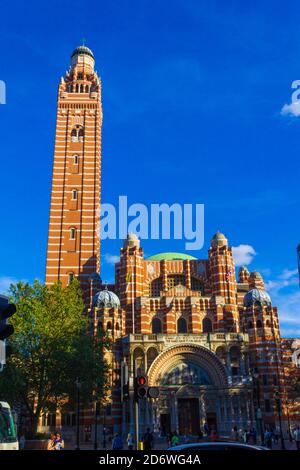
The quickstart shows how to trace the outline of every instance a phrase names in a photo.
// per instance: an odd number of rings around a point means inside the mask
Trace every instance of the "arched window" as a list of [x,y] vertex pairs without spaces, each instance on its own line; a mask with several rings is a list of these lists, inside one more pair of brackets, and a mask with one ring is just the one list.
[[78,190],[74,189],[72,191],[72,200],[77,200],[77,191]]
[[248,328],[251,329],[253,328],[253,324],[252,321],[249,321],[248,324]]
[[134,370],[135,374],[144,372],[144,351],[140,348],[136,348],[134,351],[133,357],[134,361]]
[[72,227],[71,229],[70,227],[70,238],[71,240],[75,240],[76,238],[76,228]]
[[79,162],[79,156],[78,155],[74,155],[73,158],[73,162],[76,166]]
[[110,331],[112,330],[112,324],[109,320],[109,322],[107,322],[106,327],[107,330]]
[[212,321],[207,317],[203,319],[202,326],[203,333],[207,333],[212,332]]
[[257,328],[262,328],[262,324],[261,320],[257,320],[256,325]]
[[227,354],[225,347],[219,346],[216,350],[216,354],[223,364],[226,364]]
[[84,91],[84,87],[82,84],[80,87],[80,93],[83,93]]
[[147,354],[147,368],[148,370],[154,360],[158,355],[158,354],[157,350],[153,347],[152,347],[148,349]]
[[74,142],[83,142],[84,134],[84,130],[82,126],[78,125],[77,125],[72,129],[71,134],[71,141]]
[[85,92],[88,93],[89,93],[89,85],[86,85],[86,87]]
[[177,321],[177,333],[187,333],[187,324],[186,320],[182,317],[180,317]]
[[74,273],[72,272],[71,271],[68,275],[68,285],[70,285],[74,278]]
[[270,327],[270,321],[268,320],[266,320],[266,326],[269,327]]
[[154,334],[158,334],[162,332],[162,327],[161,320],[158,318],[153,318],[152,321],[152,333]]
[[78,133],[78,137],[80,142],[83,142],[84,135],[84,131],[83,128],[80,128]]
[[120,327],[119,329],[119,323],[116,323],[115,329],[117,330],[115,331],[119,331]]

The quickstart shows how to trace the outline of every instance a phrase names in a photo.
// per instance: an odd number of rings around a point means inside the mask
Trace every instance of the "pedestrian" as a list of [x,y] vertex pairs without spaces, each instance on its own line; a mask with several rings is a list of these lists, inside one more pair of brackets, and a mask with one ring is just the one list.
[[26,441],[24,432],[21,432],[19,439],[19,448],[20,450],[24,450],[25,448]]
[[211,431],[210,436],[209,434],[209,439],[212,441],[216,441],[218,439],[218,435],[216,429],[213,428]]
[[239,435],[238,430],[236,426],[234,426],[232,430],[232,438],[234,441],[238,441],[239,439]]
[[147,451],[151,451],[153,447],[153,435],[150,430],[150,428],[147,428],[146,432],[143,437],[143,450]]
[[171,443],[172,447],[174,447],[178,445],[179,443],[179,439],[178,435],[176,431],[175,431],[171,434],[173,434],[171,439]]
[[296,444],[296,449],[299,450],[300,450],[300,427],[298,426],[297,426],[294,432],[294,436]]
[[132,436],[133,435],[129,433],[127,437],[127,446],[129,450],[133,450],[134,444],[134,440]]
[[244,429],[243,436],[242,434],[242,439],[243,443],[247,443],[248,441],[248,433],[247,429]]
[[48,440],[47,445],[47,450],[55,450],[55,438],[56,438],[55,434],[51,434]]
[[113,438],[112,441],[112,450],[123,450],[123,443],[122,439],[118,433],[116,433]]
[[267,429],[266,428],[264,435],[264,439],[266,447],[269,447],[267,448],[272,449],[272,436],[271,432]]
[[54,443],[54,450],[63,450],[65,446],[64,441],[62,438],[60,433],[58,431],[55,436]]

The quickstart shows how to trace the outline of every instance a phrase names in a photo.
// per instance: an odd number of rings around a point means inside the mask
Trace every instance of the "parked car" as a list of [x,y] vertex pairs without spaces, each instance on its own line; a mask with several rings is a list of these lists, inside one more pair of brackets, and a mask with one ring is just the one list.
[[253,445],[236,442],[216,441],[212,442],[202,442],[187,444],[183,444],[173,447],[168,448],[168,450],[175,451],[189,451],[193,452],[202,451],[251,451],[270,450],[262,446]]

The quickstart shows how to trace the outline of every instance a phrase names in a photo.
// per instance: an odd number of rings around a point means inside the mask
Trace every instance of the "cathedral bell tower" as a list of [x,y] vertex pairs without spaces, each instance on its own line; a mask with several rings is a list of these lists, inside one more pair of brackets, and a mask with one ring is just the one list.
[[60,280],[65,287],[74,277],[78,277],[86,299],[91,276],[100,271],[100,226],[101,150],[102,111],[101,100],[101,83],[97,74],[94,70],[95,59],[91,50],[83,45],[75,49],[71,57],[71,67],[61,79],[58,90],[58,98],[51,198],[46,269],[46,283],[51,284]]

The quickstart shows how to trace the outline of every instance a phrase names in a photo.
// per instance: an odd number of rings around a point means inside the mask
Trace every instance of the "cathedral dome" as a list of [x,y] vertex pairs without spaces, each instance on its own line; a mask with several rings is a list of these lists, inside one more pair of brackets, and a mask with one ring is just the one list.
[[271,299],[268,293],[264,290],[254,288],[247,293],[244,298],[244,306],[246,306],[247,307],[257,303],[260,305],[270,306],[271,304]]
[[87,47],[83,45],[77,47],[73,52],[71,56],[72,59],[75,55],[87,55],[93,58],[94,60],[94,55],[92,51]]
[[93,306],[97,308],[119,308],[120,306],[120,301],[117,295],[109,290],[105,289],[105,290],[100,291],[94,296],[93,301]]

